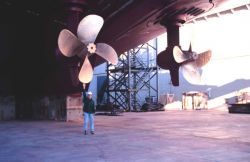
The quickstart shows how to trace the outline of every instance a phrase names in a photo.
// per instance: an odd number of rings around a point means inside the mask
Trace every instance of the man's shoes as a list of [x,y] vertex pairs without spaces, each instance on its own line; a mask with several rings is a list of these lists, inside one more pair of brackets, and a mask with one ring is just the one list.
[[[87,135],[87,130],[84,130],[84,135]],[[94,131],[91,131],[91,134],[94,135],[95,134]]]

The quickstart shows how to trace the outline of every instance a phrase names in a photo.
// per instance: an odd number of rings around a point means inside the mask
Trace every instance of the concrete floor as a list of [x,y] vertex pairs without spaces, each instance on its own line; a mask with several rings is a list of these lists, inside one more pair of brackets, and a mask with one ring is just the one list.
[[176,162],[180,161],[187,162],[250,162],[250,114],[230,114],[226,112],[206,110],[200,111],[172,111],[158,112],[136,113],[125,113],[121,116],[96,116],[96,135],[82,135],[82,123],[72,123],[48,121],[12,121],[0,123],[0,162],[80,162],[111,161],[115,162],[124,161],[149,161]]

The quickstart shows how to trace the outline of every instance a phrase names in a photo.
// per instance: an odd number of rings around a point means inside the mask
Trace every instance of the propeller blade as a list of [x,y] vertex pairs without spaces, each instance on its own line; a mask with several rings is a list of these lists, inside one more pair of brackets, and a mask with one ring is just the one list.
[[118,62],[118,57],[116,52],[110,45],[103,43],[97,43],[96,46],[96,52],[94,52],[106,60],[110,62],[114,65],[116,65]]
[[87,55],[82,66],[78,77],[81,82],[84,83],[88,83],[92,80],[93,76],[93,69],[91,64],[88,58],[88,57]]
[[192,43],[190,41],[189,50],[187,51],[192,52]]
[[102,27],[104,22],[103,18],[97,15],[89,15],[85,17],[84,17],[81,21],[78,26],[77,33],[79,39],[86,45],[88,45],[90,43],[94,43],[98,34]]
[[81,54],[84,50],[85,49],[86,51],[86,47],[73,33],[66,29],[63,29],[60,33],[58,39],[58,44],[59,48],[63,55],[67,56],[68,57],[72,57],[72,56]]
[[187,63],[181,66],[182,72],[182,73],[184,77],[189,83],[194,84],[199,84],[201,80],[201,76],[198,70],[198,68],[195,63],[196,62],[190,62],[188,63]]
[[174,58],[177,63],[181,63],[186,61],[190,59],[190,56],[184,53],[178,46],[174,46],[173,50],[173,54]]
[[195,59],[196,66],[200,68],[205,65],[210,61],[212,55],[212,51],[210,50],[204,52],[200,54],[199,53],[197,59]]

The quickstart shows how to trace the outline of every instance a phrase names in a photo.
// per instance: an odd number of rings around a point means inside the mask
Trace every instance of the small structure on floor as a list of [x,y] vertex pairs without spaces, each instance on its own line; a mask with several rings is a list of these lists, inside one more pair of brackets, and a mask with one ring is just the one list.
[[238,92],[235,97],[235,101],[234,103],[230,102],[229,103],[229,99],[226,99],[226,104],[227,102],[228,106],[229,113],[239,113],[250,114],[250,92],[242,91],[243,92]]
[[156,101],[153,100],[153,97],[146,97],[145,100],[145,102],[142,106],[140,110],[143,111],[162,111],[166,110],[164,109],[164,105],[160,103],[158,103],[156,99]]
[[230,104],[228,108],[230,114],[231,113],[237,113],[250,114],[250,103],[237,103],[233,104]]
[[208,108],[207,104],[208,98],[208,94],[204,92],[192,91],[188,92],[184,92],[182,95],[182,109],[185,110],[189,109],[196,110],[206,109]]
[[159,100],[159,102],[163,105],[169,104],[174,102],[175,101],[174,97],[175,99],[175,95],[171,93],[166,93],[168,94],[164,94],[160,95]]
[[66,120],[69,121],[78,121],[82,120],[83,116],[82,117],[83,113],[82,108],[83,107],[82,102],[82,94],[80,93],[76,93],[74,94],[68,95],[66,99],[66,107],[67,115]]
[[114,103],[109,102],[105,104],[98,104],[96,108],[96,114],[99,115],[99,114],[110,115],[114,116],[119,115],[124,112],[124,109],[121,108],[117,105],[112,104]]

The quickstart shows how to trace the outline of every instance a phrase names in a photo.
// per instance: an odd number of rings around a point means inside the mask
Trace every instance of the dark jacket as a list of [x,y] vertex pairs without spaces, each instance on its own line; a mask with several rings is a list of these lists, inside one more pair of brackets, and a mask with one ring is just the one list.
[[84,103],[83,107],[83,111],[87,113],[95,113],[95,104],[93,100],[88,98],[87,99],[86,93],[84,90],[82,94],[83,94],[83,105]]

